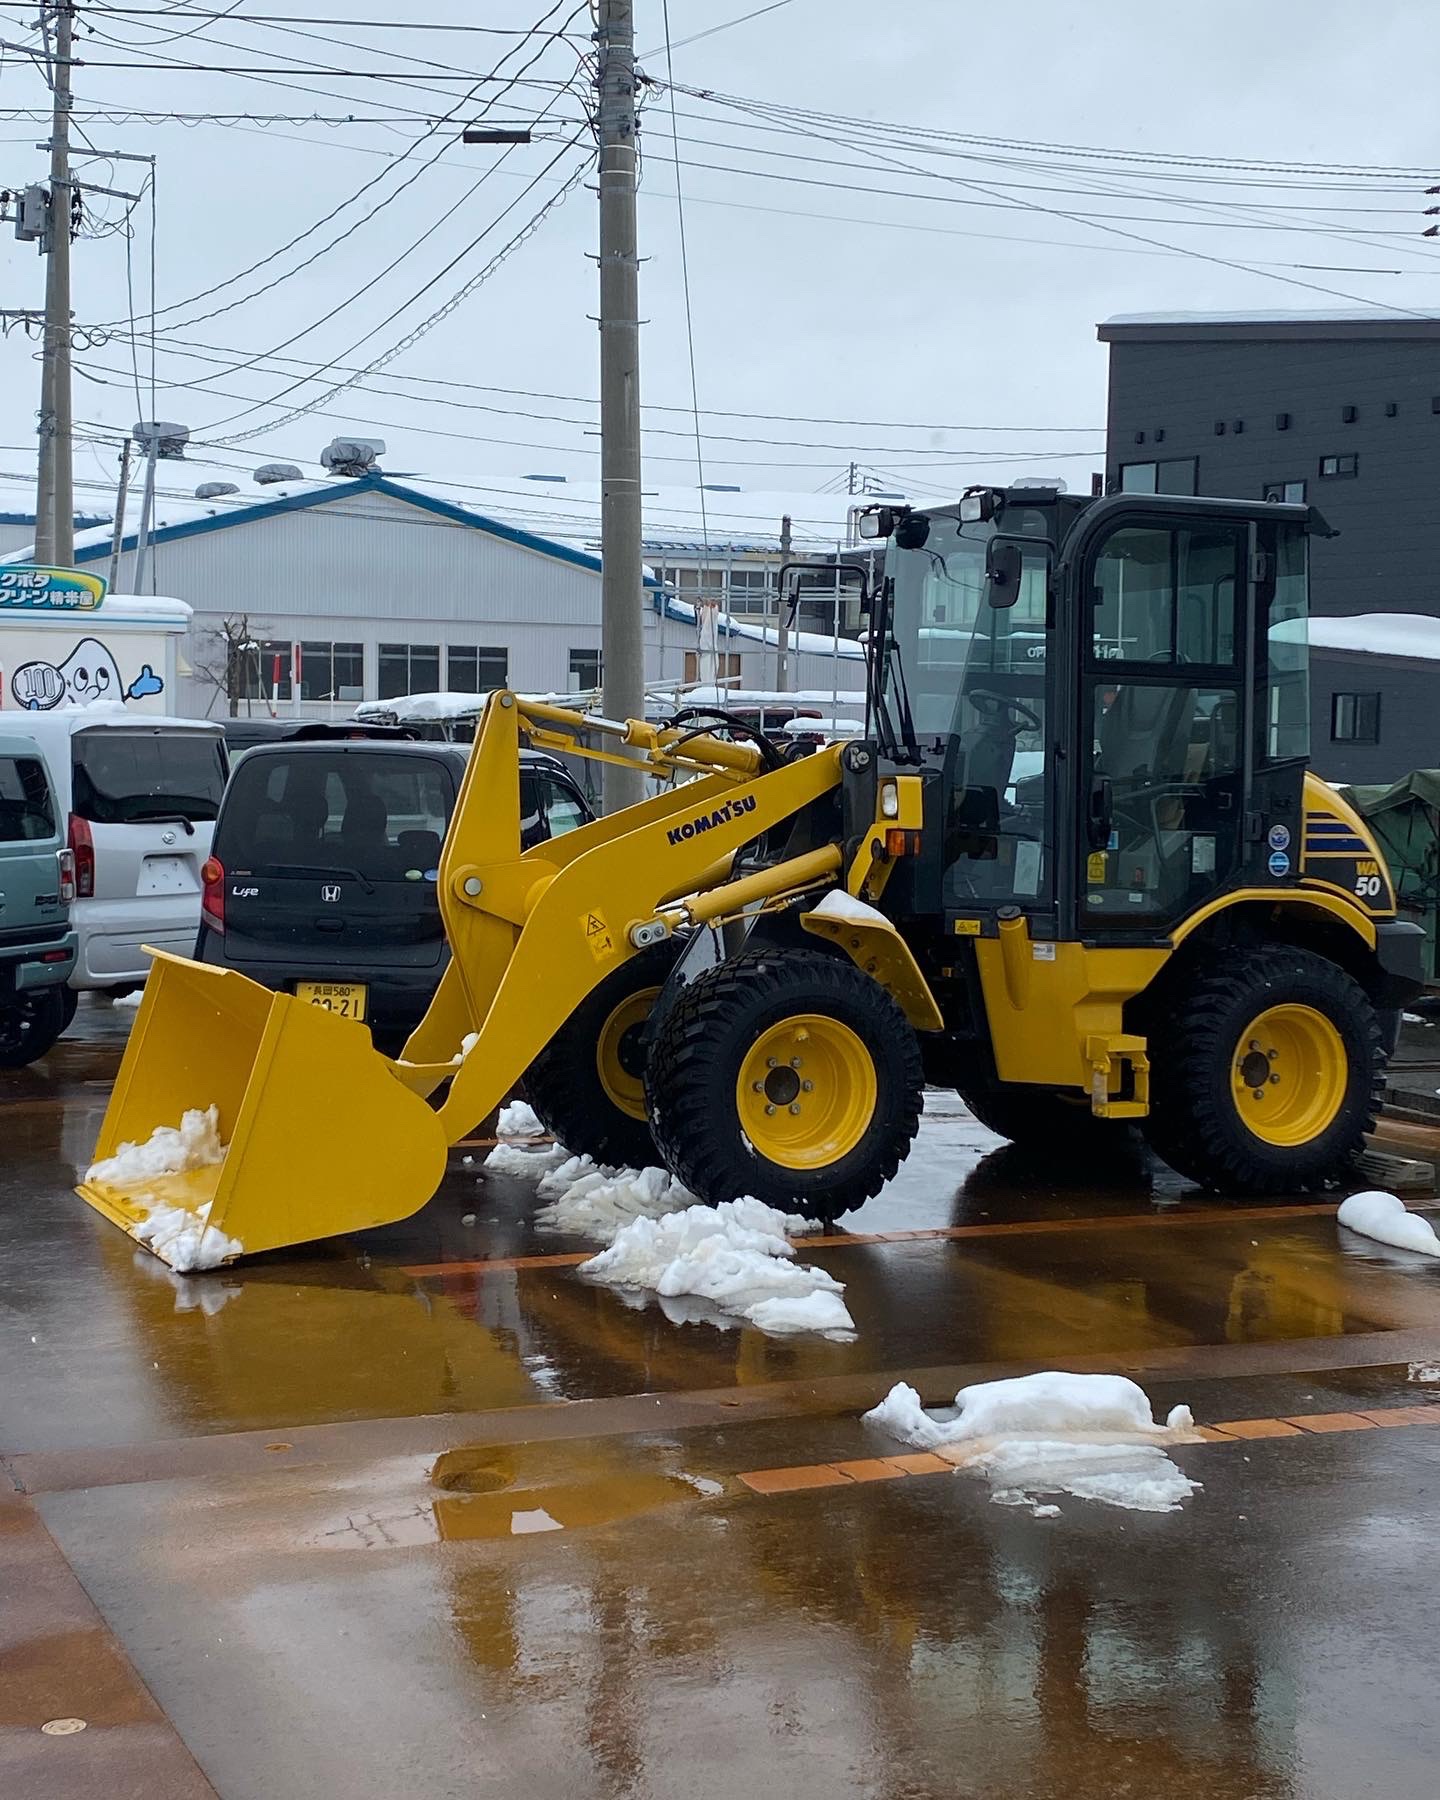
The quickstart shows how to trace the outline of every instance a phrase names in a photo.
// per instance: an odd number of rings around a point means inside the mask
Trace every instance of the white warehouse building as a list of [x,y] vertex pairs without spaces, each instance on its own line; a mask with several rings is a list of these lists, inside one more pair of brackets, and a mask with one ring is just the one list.
[[[601,635],[600,561],[589,546],[506,523],[440,490],[374,472],[358,478],[277,482],[253,498],[232,491],[203,498],[158,497],[143,590],[188,602],[194,619],[182,645],[175,711],[198,716],[224,714],[227,688],[243,687],[250,708],[347,716],[360,701],[439,691],[474,693],[505,684],[523,692],[560,693],[598,685]],[[646,677],[652,684],[694,681],[705,673],[694,606],[670,594],[647,572],[645,617]],[[718,613],[714,668],[721,679],[751,690],[776,685],[776,628],[762,618]],[[861,645],[811,632],[802,635],[790,655],[789,687],[852,694],[864,685]],[[106,524],[76,534],[76,567],[109,575],[112,531]],[[135,592],[138,503],[133,496],[113,591]],[[28,545],[0,548],[4,561],[25,561]],[[226,653],[226,632],[244,646]]]

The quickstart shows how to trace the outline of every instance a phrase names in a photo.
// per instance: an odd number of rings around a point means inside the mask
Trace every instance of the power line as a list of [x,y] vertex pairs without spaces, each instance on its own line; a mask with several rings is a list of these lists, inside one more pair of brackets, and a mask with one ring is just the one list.
[[[233,285],[286,254],[368,193],[394,171],[393,163],[345,198],[336,206],[286,243],[238,273],[210,286],[182,301],[167,303],[156,316],[181,311]],[[278,279],[283,280],[297,273],[362,226],[414,184],[438,159],[433,156],[413,172],[374,207],[328,244]],[[402,162],[467,107],[481,84],[477,81],[444,118],[437,121],[399,157]],[[278,282],[270,282],[245,297],[188,320],[176,321],[177,328],[185,329],[230,310],[271,290]],[[533,26],[527,38],[539,32],[550,18],[561,9],[565,0],[556,0]],[[508,51],[483,82],[498,78],[499,70],[513,51]],[[565,22],[567,26],[585,8],[584,0],[571,11]],[[506,86],[513,86],[536,59],[511,78]],[[550,34],[539,55],[556,34]]]
[[[709,558],[709,536],[705,497],[704,455],[700,422],[700,409],[683,194],[673,94],[672,89],[670,109],[672,140],[675,146],[675,197],[681,269],[694,439],[694,458],[700,495],[702,541],[707,562]],[[667,0],[661,0],[667,77],[673,76],[671,32]]]
[[[588,158],[483,268],[427,318],[409,330],[401,340],[369,364],[358,374],[338,383],[327,395],[290,410],[270,423],[226,436],[222,441],[239,442],[276,428],[322,407],[410,347],[457,308],[484,281],[531,235],[554,209],[565,200],[588,171]],[[504,211],[437,274],[342,354],[348,356],[362,343],[389,324],[471,252],[505,215]],[[204,428],[210,432],[279,401],[302,383],[295,382],[268,401],[257,402],[238,414]],[[565,155],[563,148],[505,211],[511,211]]]
[[[1277,271],[1257,269],[1234,259],[1187,247],[1162,244],[1157,240],[1089,216],[1031,201],[1014,202],[1025,209],[1063,218],[1123,237],[1168,249],[1180,249],[1191,258],[1324,294],[1383,311],[1419,317],[1428,316],[1412,309],[1388,302],[1378,301]],[[952,175],[946,178],[957,185],[996,197],[993,189],[971,179]],[[836,143],[824,132],[796,124],[791,128],[799,135]],[[882,155],[876,159],[903,172],[916,173],[913,165]],[[764,102],[735,102],[738,110],[764,110]]]

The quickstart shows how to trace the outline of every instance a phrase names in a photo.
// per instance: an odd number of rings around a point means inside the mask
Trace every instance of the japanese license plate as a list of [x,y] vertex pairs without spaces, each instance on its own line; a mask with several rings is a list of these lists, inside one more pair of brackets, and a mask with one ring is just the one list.
[[324,1008],[346,1018],[360,1020],[365,1019],[367,988],[364,984],[314,981],[304,981],[296,983],[296,996],[301,1000]]

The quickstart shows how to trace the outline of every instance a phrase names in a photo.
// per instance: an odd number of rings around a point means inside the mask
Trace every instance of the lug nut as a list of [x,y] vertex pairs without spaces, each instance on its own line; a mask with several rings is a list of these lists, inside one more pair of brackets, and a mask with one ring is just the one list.
[[792,1103],[789,1108],[790,1113],[793,1115],[799,1115],[801,1111],[801,1106],[797,1103]]
[[1278,1050],[1272,1048],[1266,1052],[1268,1060],[1273,1061],[1278,1060]]
[[802,1066],[802,1059],[796,1057],[790,1058],[790,1068],[797,1069]]
[[1252,1051],[1258,1051],[1261,1047],[1259,1040],[1250,1040],[1248,1048]]
[[801,1082],[802,1091],[807,1092],[813,1091],[813,1081],[805,1080]]
[[778,1066],[777,1059],[773,1057],[768,1057],[766,1065],[767,1067],[772,1069]]
[[756,1093],[762,1093],[764,1090],[764,1084],[758,1080],[752,1083],[752,1091]]
[[776,1108],[774,1104],[767,1104],[765,1110],[767,1116],[771,1116],[775,1114]]
[[1271,1085],[1279,1085],[1281,1078],[1278,1073],[1272,1073],[1269,1077],[1269,1081]]

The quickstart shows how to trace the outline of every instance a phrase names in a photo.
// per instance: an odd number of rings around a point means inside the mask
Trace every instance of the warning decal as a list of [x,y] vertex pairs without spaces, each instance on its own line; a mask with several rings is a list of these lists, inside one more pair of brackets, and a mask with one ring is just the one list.
[[610,929],[603,915],[595,910],[581,915],[580,924],[588,946],[597,962],[614,953],[614,944]]

